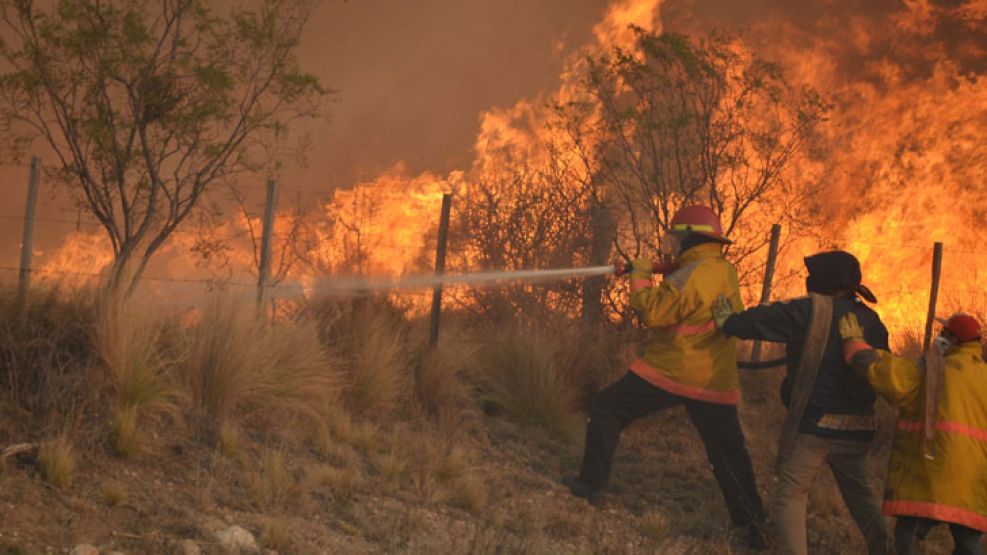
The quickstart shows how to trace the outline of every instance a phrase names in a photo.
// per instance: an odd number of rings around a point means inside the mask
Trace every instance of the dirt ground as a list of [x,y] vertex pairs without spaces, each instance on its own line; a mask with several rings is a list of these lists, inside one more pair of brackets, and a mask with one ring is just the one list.
[[[120,459],[95,448],[80,458],[71,484],[59,489],[41,479],[37,464],[28,457],[9,460],[3,469],[0,497],[0,553],[67,553],[75,544],[90,543],[105,553],[183,553],[180,542],[191,539],[204,553],[222,553],[214,532],[235,524],[250,531],[267,550],[293,553],[747,553],[743,538],[731,534],[726,513],[698,438],[682,409],[672,409],[632,425],[625,433],[616,460],[613,487],[603,507],[596,508],[569,495],[558,480],[578,467],[580,444],[498,416],[472,414],[449,426],[430,422],[378,423],[366,434],[337,441],[331,449],[318,449],[309,442],[246,437],[235,453],[222,453],[179,429],[155,428],[153,446],[132,459]],[[778,377],[767,372],[745,380],[742,416],[761,491],[767,500],[774,484],[769,469],[780,411],[772,392]],[[810,500],[809,540],[811,553],[862,553],[864,546],[827,471],[821,472]],[[948,553],[949,540],[941,529],[926,544],[926,553]],[[436,452],[460,453],[435,467],[417,463]],[[273,446],[280,455],[280,470],[265,465]],[[880,469],[880,448],[875,449],[875,469]]]

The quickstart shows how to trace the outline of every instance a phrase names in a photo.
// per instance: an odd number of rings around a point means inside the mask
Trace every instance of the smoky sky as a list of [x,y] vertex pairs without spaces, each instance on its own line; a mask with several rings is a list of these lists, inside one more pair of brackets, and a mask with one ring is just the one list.
[[880,81],[880,76],[872,71],[874,60],[886,60],[902,70],[904,79],[927,79],[937,63],[943,61],[955,63],[963,75],[979,75],[987,71],[987,12],[973,0],[930,0],[916,3],[912,9],[900,0],[748,0],[741,2],[730,0],[668,0],[662,3],[662,16],[666,30],[693,33],[719,28],[740,31],[765,48],[769,56],[783,49],[796,52],[824,42],[838,75],[846,82],[857,80]]
[[[348,2],[328,1],[313,15],[302,52],[303,63],[339,92],[331,106],[332,121],[313,126],[308,168],[299,175],[309,189],[348,185],[373,177],[401,160],[411,174],[428,169],[440,174],[469,166],[480,112],[493,106],[506,106],[556,86],[563,59],[589,41],[593,25],[600,20],[610,0],[352,0]],[[836,46],[830,53],[845,79],[868,79],[869,61],[888,58],[917,80],[928,76],[937,61],[946,58],[956,61],[964,72],[981,74],[987,67],[984,20],[963,16],[961,0],[931,0],[934,16],[926,28],[917,33],[900,33],[892,19],[907,9],[900,0],[665,0],[661,6],[664,29],[700,33],[713,28],[740,29],[771,51],[804,48],[822,36]],[[845,36],[852,17],[874,34],[864,47]],[[778,25],[787,29],[782,38]]]
[[345,2],[334,0],[324,2],[312,17],[304,41],[301,59],[304,67],[319,75],[326,85],[337,90],[329,123],[312,126],[312,142],[305,179],[313,182],[309,187],[346,186],[374,176],[401,160],[412,174],[426,169],[441,173],[468,166],[481,112],[493,106],[507,106],[557,85],[564,58],[590,40],[593,25],[601,18],[608,0],[352,0]]
[[[302,131],[310,136],[306,167],[286,171],[282,189],[323,193],[373,178],[401,161],[411,176],[427,169],[439,175],[469,167],[481,112],[492,107],[507,107],[557,87],[564,60],[592,40],[592,28],[601,19],[612,0],[324,0],[310,19],[299,53],[302,68],[319,76],[323,83],[337,92],[328,107],[329,120],[306,124]],[[740,29],[781,61],[825,38],[839,76],[849,81],[871,78],[869,61],[889,59],[920,80],[943,58],[956,63],[966,75],[987,72],[987,28],[984,17],[967,9],[974,0],[930,0],[933,15],[917,29],[903,34],[895,26],[895,18],[909,9],[899,0],[664,0],[660,6],[663,29],[698,34],[713,28]],[[0,230],[9,239],[0,246],[0,258],[10,260],[17,255],[26,167],[5,165],[0,170],[4,185],[1,195],[11,217],[0,222]],[[42,194],[39,212],[64,221],[47,223],[60,229],[41,233],[40,249],[54,248],[80,215],[55,191]],[[854,41],[849,20],[873,35],[867,42]],[[263,176],[257,176],[253,202],[262,202]]]

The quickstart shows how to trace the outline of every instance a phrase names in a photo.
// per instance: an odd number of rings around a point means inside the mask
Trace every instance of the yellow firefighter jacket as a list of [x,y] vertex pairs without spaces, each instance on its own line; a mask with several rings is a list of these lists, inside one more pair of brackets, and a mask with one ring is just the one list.
[[925,404],[925,371],[910,360],[894,356],[886,351],[877,351],[878,359],[867,367],[868,379],[877,393],[899,408],[899,417],[890,460],[883,512],[890,515],[915,516],[953,523],[987,532],[987,369],[979,342],[969,342],[953,348],[945,356],[945,368],[932,448],[934,459],[926,458],[923,443]]
[[642,357],[631,363],[631,371],[654,385],[676,395],[713,403],[735,404],[739,401],[736,339],[727,337],[717,329],[712,318],[712,304],[720,294],[729,298],[735,311],[743,310],[736,270],[721,254],[721,244],[699,244],[681,254],[677,270],[666,276],[658,287],[646,287],[631,294],[631,305],[639,314],[643,325],[654,329]]

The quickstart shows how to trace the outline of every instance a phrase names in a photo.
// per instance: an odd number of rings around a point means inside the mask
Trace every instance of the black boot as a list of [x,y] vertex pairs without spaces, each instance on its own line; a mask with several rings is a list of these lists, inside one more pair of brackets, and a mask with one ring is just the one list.
[[562,484],[565,485],[573,496],[585,499],[593,506],[600,506],[603,502],[603,488],[597,487],[582,481],[578,476],[569,476],[562,479]]
[[752,550],[761,551],[769,549],[772,545],[768,535],[766,522],[754,522],[748,526],[748,545]]

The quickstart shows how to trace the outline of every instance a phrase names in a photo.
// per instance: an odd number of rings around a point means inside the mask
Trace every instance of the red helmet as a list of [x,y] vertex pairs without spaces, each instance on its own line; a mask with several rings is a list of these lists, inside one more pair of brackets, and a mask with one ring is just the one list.
[[721,223],[718,216],[708,207],[699,205],[683,206],[674,216],[670,224],[670,231],[684,233],[694,233],[713,238],[724,244],[729,244],[733,243],[724,235]]
[[944,330],[949,332],[957,338],[961,343],[979,340],[981,336],[981,325],[978,320],[969,314],[961,313],[957,313],[946,319],[937,318],[936,320],[943,324]]

